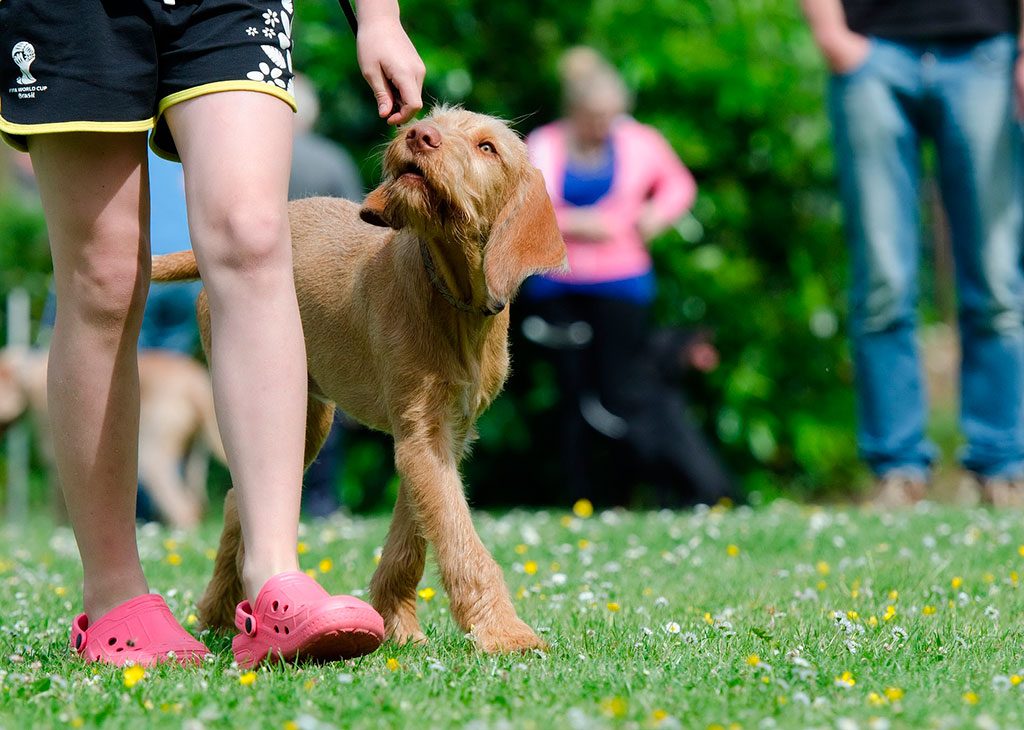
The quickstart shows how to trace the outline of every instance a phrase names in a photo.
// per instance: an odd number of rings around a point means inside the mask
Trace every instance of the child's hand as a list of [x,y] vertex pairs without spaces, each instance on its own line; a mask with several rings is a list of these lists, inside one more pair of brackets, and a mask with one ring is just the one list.
[[357,40],[357,58],[363,75],[373,91],[378,107],[379,116],[386,119],[388,124],[396,125],[409,121],[422,107],[421,91],[425,72],[424,64],[397,18],[386,15],[360,18]]

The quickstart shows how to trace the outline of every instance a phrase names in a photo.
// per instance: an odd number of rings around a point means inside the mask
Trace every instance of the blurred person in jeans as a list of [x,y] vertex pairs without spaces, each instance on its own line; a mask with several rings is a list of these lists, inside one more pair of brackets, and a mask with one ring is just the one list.
[[669,488],[686,502],[713,502],[733,492],[731,480],[697,427],[690,422],[682,396],[659,375],[657,364],[650,354],[650,312],[655,293],[655,277],[647,243],[688,212],[696,197],[696,182],[664,137],[655,129],[628,116],[630,93],[616,70],[591,48],[571,48],[561,60],[566,116],[532,132],[527,140],[532,162],[543,173],[567,247],[569,273],[531,277],[524,290],[528,308],[556,327],[584,326],[590,334],[587,345],[557,349],[554,357],[563,404],[562,450],[572,497],[592,497],[588,469],[587,425],[625,442],[637,462],[655,479],[663,496]]
[[971,497],[1006,506],[1024,504],[1024,319],[1022,315],[1022,186],[1020,108],[1024,69],[1018,59],[1019,0],[800,0],[815,38],[831,70],[829,109],[834,130],[840,188],[852,265],[850,326],[857,374],[859,450],[877,477],[875,501],[886,506],[909,505],[924,495],[936,449],[926,436],[927,404],[915,335],[919,254],[919,176],[921,140],[933,140],[939,163],[939,181],[950,226],[959,295],[959,324],[961,336],[961,426],[966,442],[961,461],[972,476],[964,485]]

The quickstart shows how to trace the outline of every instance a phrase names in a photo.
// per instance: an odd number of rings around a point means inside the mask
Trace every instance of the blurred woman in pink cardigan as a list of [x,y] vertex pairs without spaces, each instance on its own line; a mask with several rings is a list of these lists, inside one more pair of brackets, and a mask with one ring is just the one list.
[[[616,70],[591,48],[579,47],[569,50],[561,61],[566,117],[536,129],[526,138],[533,164],[542,171],[568,250],[569,272],[530,278],[523,289],[530,309],[542,319],[530,322],[534,328],[549,326],[559,344],[554,355],[563,398],[563,453],[571,497],[594,497],[588,471],[587,424],[607,436],[625,442],[639,462],[687,502],[711,502],[732,491],[729,478],[699,433],[688,421],[682,401],[666,402],[664,383],[648,353],[651,307],[655,294],[655,278],[647,243],[686,214],[694,203],[697,187],[694,179],[661,133],[627,115],[632,96]],[[530,339],[545,340],[542,332]]]

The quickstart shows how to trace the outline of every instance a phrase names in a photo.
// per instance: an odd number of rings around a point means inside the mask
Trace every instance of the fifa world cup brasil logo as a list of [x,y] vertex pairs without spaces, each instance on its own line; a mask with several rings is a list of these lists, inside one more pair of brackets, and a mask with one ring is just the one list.
[[20,41],[14,47],[12,53],[12,58],[22,73],[16,82],[20,85],[28,85],[36,83],[37,80],[31,75],[29,69],[36,57],[35,49],[32,44],[26,41]]

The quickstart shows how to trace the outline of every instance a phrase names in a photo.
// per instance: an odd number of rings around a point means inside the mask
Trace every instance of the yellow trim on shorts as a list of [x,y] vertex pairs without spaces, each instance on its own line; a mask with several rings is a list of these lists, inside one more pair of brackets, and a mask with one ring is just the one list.
[[155,127],[156,119],[152,118],[145,120],[129,122],[101,121],[76,121],[35,124],[21,124],[9,122],[0,115],[0,137],[18,151],[27,152],[27,142],[24,136],[37,134],[75,132],[140,132],[147,131]]
[[[251,91],[269,94],[281,99],[291,107],[293,111],[297,111],[297,104],[293,96],[283,89],[275,85],[264,82],[249,80],[227,80],[204,84],[186,89],[169,95],[159,101],[157,113],[154,123],[154,129],[168,108],[181,102],[208,94],[226,91]],[[150,135],[150,149],[159,157],[174,162],[180,162],[180,158],[157,146],[154,142],[156,136]]]
[[205,84],[180,91],[163,98],[159,103],[156,118],[159,119],[169,107],[181,102],[207,94],[225,91],[253,91],[271,94],[281,99],[291,106],[293,110],[297,110],[297,105],[293,96],[283,89],[273,84],[269,84],[265,82],[248,80],[228,80]]

